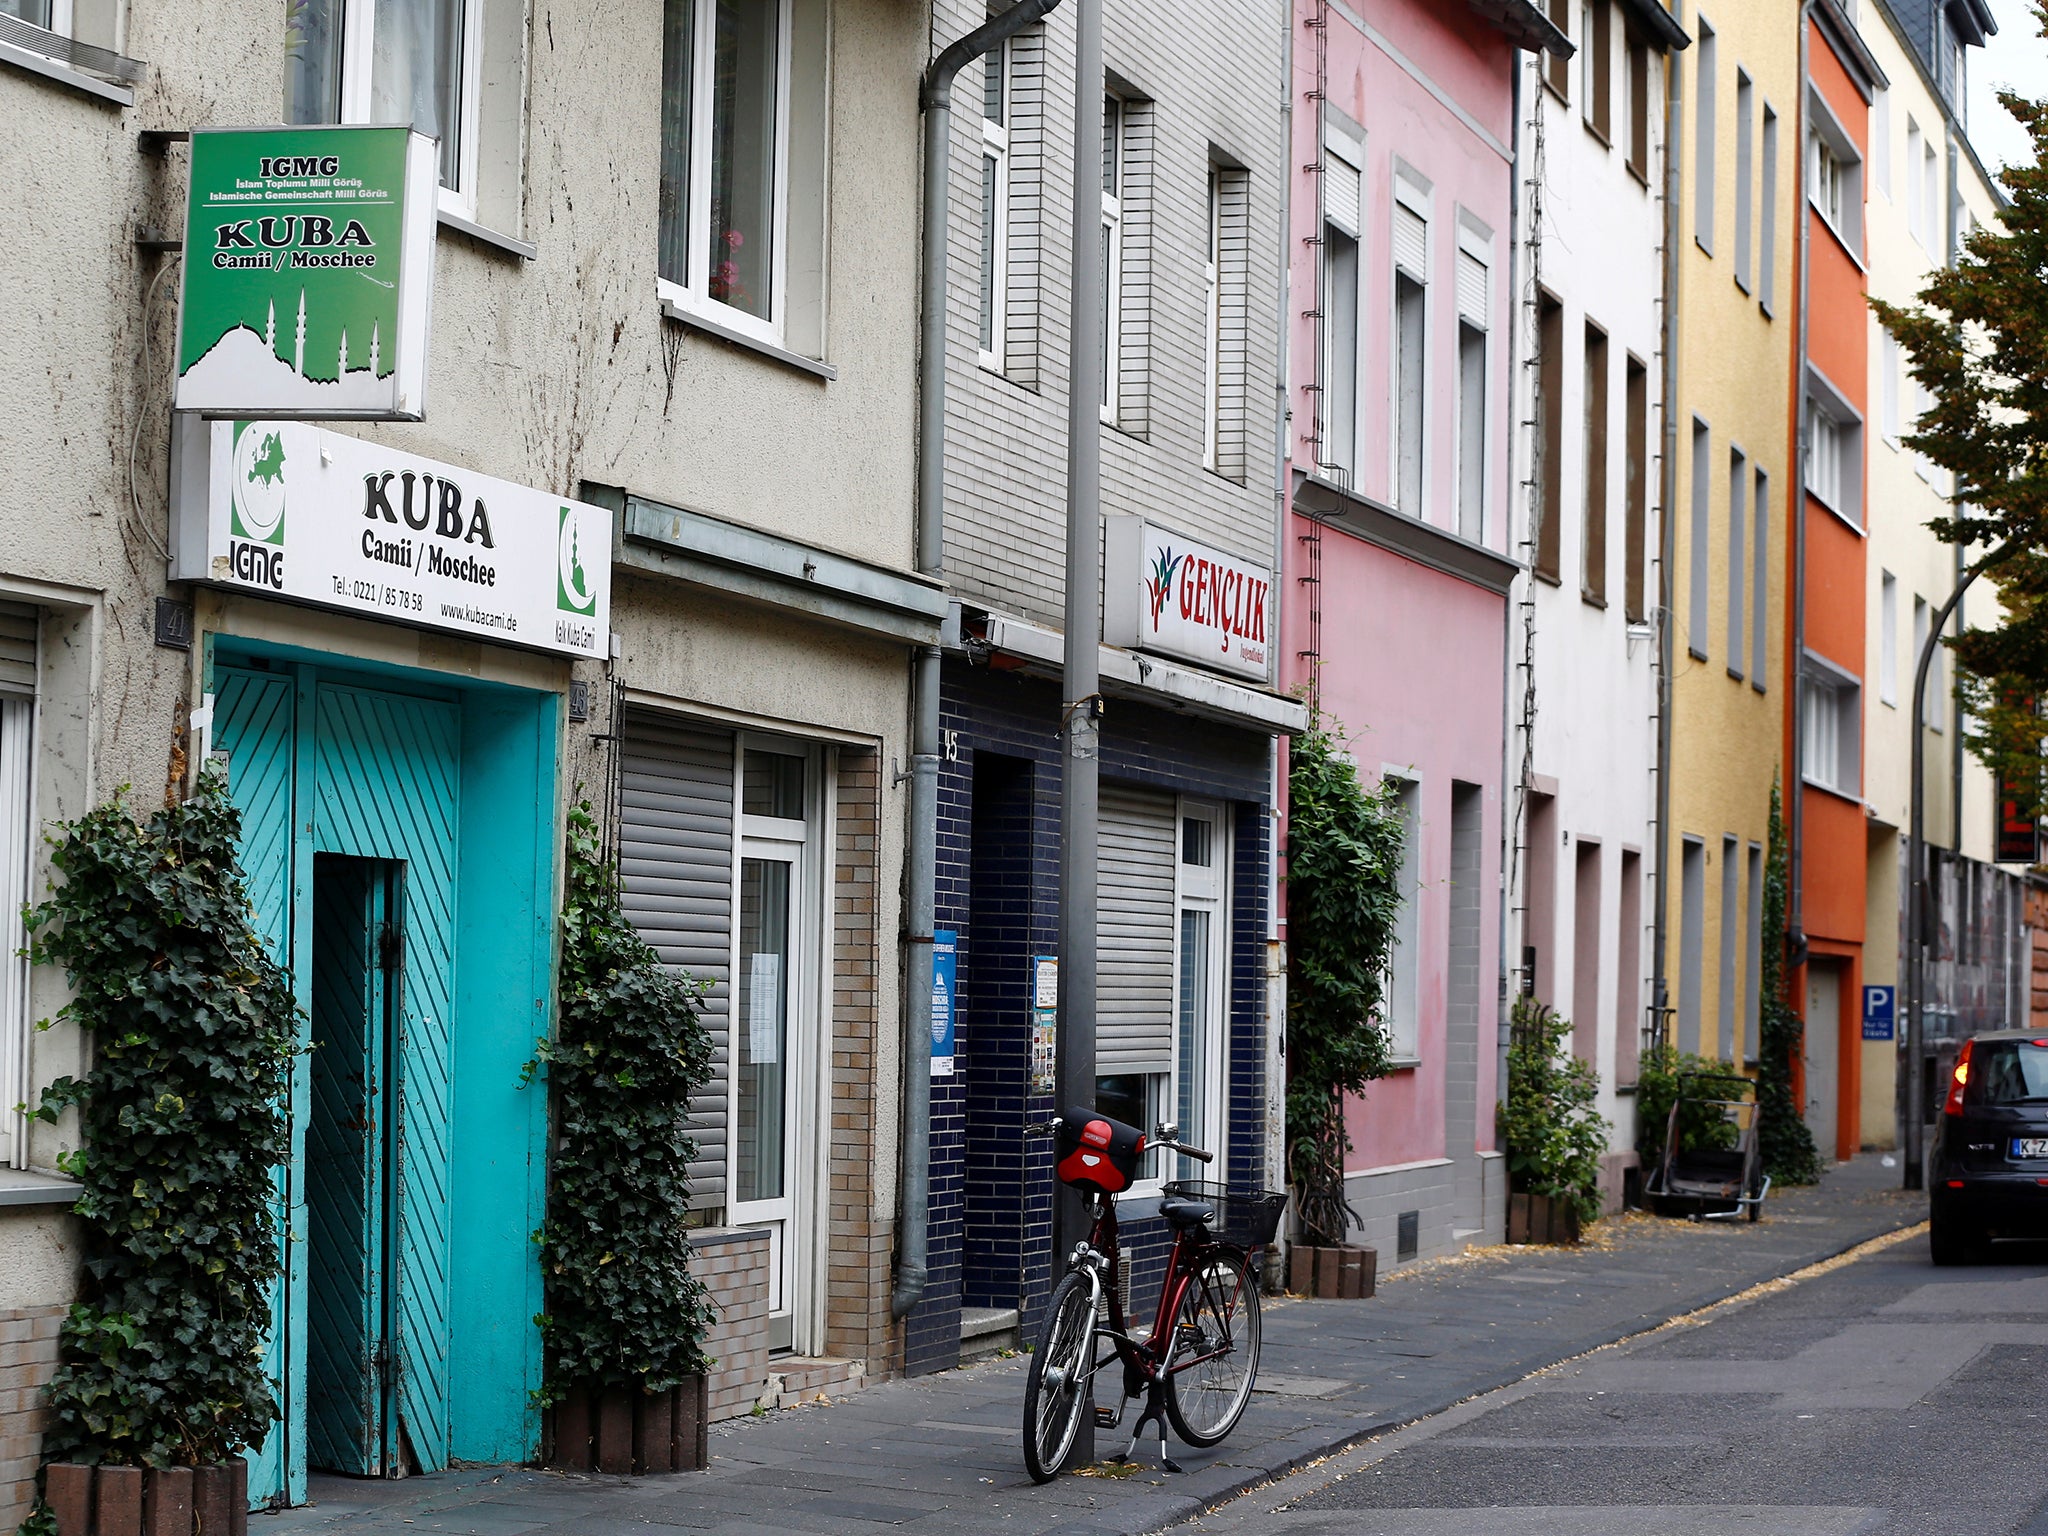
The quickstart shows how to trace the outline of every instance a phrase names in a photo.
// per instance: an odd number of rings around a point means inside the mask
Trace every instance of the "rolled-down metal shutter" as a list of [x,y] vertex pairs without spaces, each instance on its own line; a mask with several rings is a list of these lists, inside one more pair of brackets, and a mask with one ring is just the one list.
[[1105,783],[1100,790],[1097,1065],[1100,1076],[1171,1072],[1173,1048],[1177,806],[1172,794]]
[[37,609],[28,606],[9,602],[0,602],[0,688],[33,692],[36,684],[37,640]]
[[621,772],[621,895],[626,916],[671,969],[711,984],[702,1009],[715,1046],[713,1079],[692,1102],[692,1127],[700,1150],[690,1183],[695,1205],[718,1207],[726,1201],[730,951],[734,833],[733,738],[730,733],[686,725],[644,714],[627,715]]

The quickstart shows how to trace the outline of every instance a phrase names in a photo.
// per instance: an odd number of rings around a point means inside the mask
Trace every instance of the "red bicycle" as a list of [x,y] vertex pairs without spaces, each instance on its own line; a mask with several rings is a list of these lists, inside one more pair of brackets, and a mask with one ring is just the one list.
[[1051,1299],[1026,1382],[1023,1429],[1027,1465],[1035,1482],[1051,1481],[1071,1452],[1098,1372],[1113,1362],[1122,1362],[1122,1392],[1115,1408],[1096,1408],[1097,1427],[1115,1430],[1132,1400],[1145,1400],[1121,1460],[1131,1460],[1147,1423],[1156,1425],[1163,1469],[1181,1471],[1166,1453],[1167,1424],[1186,1444],[1204,1448],[1221,1442],[1237,1425],[1254,1389],[1260,1346],[1259,1267],[1287,1201],[1284,1192],[1247,1193],[1206,1181],[1178,1180],[1164,1183],[1159,1211],[1175,1235],[1151,1329],[1141,1336],[1126,1319],[1124,1298],[1112,1278],[1120,1271],[1116,1195],[1130,1187],[1146,1150],[1173,1151],[1206,1165],[1214,1154],[1178,1141],[1178,1126],[1163,1124],[1150,1136],[1106,1116],[1073,1109],[1027,1133],[1055,1135],[1059,1178],[1088,1197],[1094,1221],[1089,1239],[1076,1245]]

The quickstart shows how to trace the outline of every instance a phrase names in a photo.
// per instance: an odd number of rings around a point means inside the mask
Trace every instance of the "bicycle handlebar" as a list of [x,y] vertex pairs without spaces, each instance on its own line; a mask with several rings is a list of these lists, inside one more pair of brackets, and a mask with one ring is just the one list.
[[[1156,1135],[1146,1138],[1146,1150],[1167,1150],[1176,1152],[1204,1164],[1213,1163],[1215,1153],[1173,1139]],[[1051,1136],[1063,1123],[1062,1117],[1056,1116],[1044,1122],[1026,1126],[1023,1134],[1027,1137]]]

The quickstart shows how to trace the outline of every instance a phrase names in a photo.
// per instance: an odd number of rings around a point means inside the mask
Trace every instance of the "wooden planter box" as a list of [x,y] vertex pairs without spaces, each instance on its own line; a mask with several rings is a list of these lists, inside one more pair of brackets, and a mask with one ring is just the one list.
[[1524,1193],[1510,1193],[1508,1206],[1507,1239],[1509,1244],[1531,1245],[1550,1244],[1573,1245],[1579,1243],[1581,1235],[1576,1207],[1572,1203]]
[[571,1391],[545,1416],[543,1464],[556,1470],[641,1475],[704,1469],[708,1465],[706,1383],[701,1375],[666,1393],[648,1394],[629,1387]]
[[201,1467],[149,1468],[53,1463],[45,1468],[45,1499],[55,1517],[58,1536],[247,1536],[247,1463],[239,1458],[230,1462]]
[[1330,1299],[1363,1299],[1372,1297],[1376,1290],[1376,1250],[1368,1246],[1351,1245],[1321,1247],[1298,1244],[1291,1248],[1288,1290],[1294,1294]]

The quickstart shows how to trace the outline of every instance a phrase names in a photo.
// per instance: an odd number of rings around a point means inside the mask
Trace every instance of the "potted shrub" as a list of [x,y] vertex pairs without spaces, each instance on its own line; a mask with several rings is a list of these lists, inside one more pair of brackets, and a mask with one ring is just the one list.
[[241,820],[219,774],[208,772],[192,796],[137,822],[120,795],[63,830],[52,857],[63,883],[29,917],[33,958],[65,967],[74,995],[61,1014],[91,1039],[92,1067],[81,1077],[56,1080],[34,1111],[46,1123],[77,1110],[80,1146],[59,1163],[83,1188],[74,1210],[85,1233],[84,1291],[61,1328],[59,1370],[49,1387],[43,1501],[25,1529],[66,1536],[119,1532],[239,1532],[246,1528],[246,1449],[260,1447],[280,1412],[262,1360],[273,1286],[282,1272],[273,1170],[289,1158],[288,1085],[297,1027],[291,982],[255,932],[236,853]]
[[546,1309],[539,1319],[545,1349],[545,1462],[564,1469],[653,1474],[705,1466],[704,1338],[713,1319],[704,1288],[689,1270],[687,1173],[697,1151],[687,1131],[688,1104],[711,1072],[712,1042],[701,1021],[698,989],[667,972],[621,911],[615,866],[600,847],[590,807],[585,802],[570,813],[558,1014],[554,1039],[540,1042],[533,1070],[550,1083],[554,1130],[548,1215],[540,1233]]
[[1598,1171],[1611,1128],[1594,1110],[1599,1080],[1591,1064],[1572,1055],[1568,1043],[1570,1024],[1555,1011],[1527,995],[1516,999],[1511,1015],[1507,1097],[1500,1116],[1510,1184],[1507,1240],[1512,1243],[1577,1243],[1582,1225],[1599,1215]]

